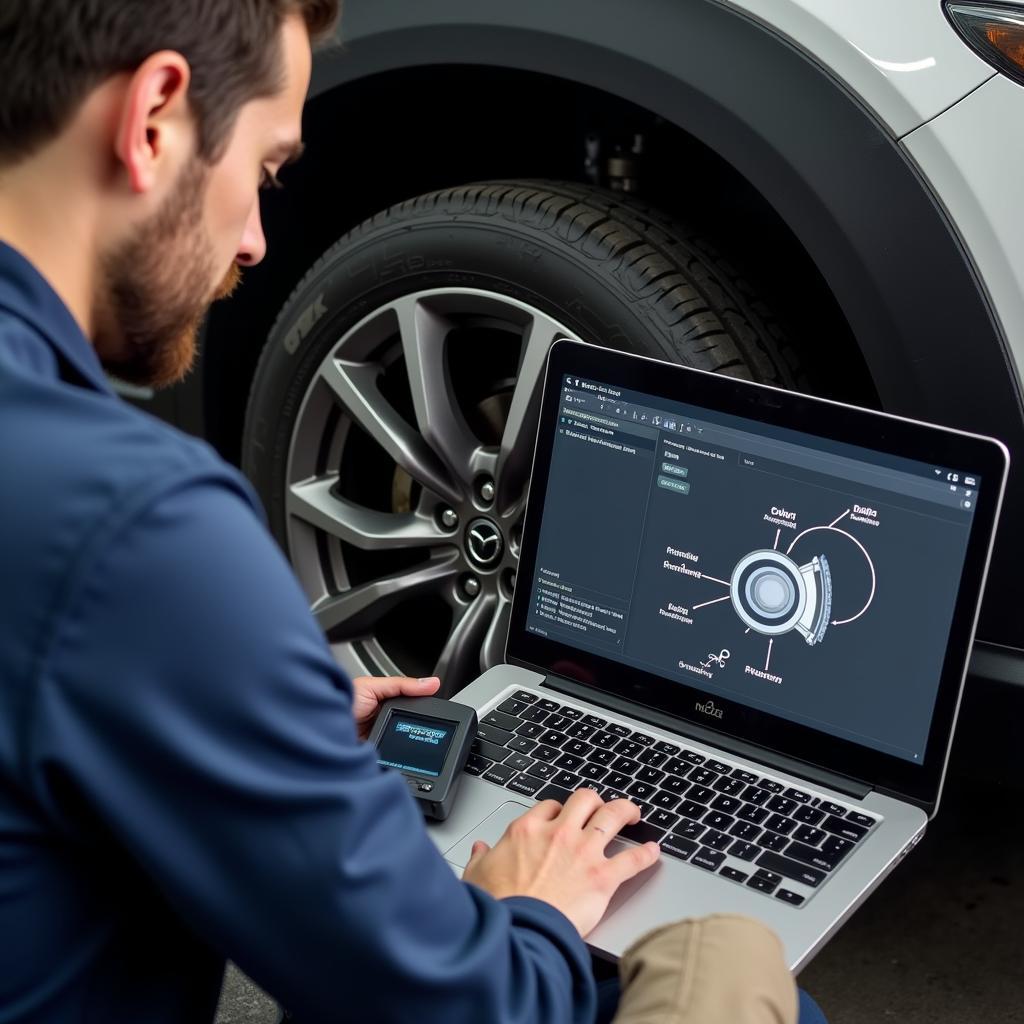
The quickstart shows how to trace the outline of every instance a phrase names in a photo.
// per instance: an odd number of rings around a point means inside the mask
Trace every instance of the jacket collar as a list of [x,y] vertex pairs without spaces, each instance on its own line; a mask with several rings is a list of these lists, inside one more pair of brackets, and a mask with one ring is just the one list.
[[103,370],[95,350],[66,306],[50,285],[28,260],[12,247],[0,241],[0,306],[21,319],[52,347],[63,366],[71,369],[79,382],[96,390],[113,396],[114,392]]

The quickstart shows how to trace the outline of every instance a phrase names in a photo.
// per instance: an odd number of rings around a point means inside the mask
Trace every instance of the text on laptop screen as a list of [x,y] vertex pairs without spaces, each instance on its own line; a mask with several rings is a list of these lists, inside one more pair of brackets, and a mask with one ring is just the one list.
[[932,466],[572,377],[563,380],[526,627],[535,634],[658,674],[707,691],[711,718],[715,694],[912,762],[923,759],[980,480],[970,467]]

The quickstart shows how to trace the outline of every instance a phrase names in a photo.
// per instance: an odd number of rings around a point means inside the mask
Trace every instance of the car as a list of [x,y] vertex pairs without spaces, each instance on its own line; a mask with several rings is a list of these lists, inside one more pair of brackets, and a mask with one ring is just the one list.
[[[1018,184],[1024,177],[1024,5],[875,0],[839,5],[826,0],[577,0],[470,3],[465,0],[348,0],[338,44],[318,54],[305,121],[306,157],[282,175],[287,187],[264,202],[269,257],[207,321],[201,370],[148,405],[206,439],[250,476],[339,661],[352,673],[441,674],[449,693],[501,658],[538,402],[537,379],[554,338],[576,338],[1000,437],[1014,453],[1024,452],[1021,365],[1024,355],[1024,221]],[[1012,473],[972,661],[973,680],[1024,686],[1022,543],[1015,527],[1024,512],[1024,469]],[[508,556],[488,565],[467,528],[481,515],[496,525]]]

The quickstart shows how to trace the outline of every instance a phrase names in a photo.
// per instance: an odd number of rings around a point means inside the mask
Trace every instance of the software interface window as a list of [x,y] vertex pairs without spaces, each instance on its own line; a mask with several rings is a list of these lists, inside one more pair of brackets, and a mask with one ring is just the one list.
[[527,624],[529,630],[913,761],[922,759],[980,479],[968,469],[925,465],[581,379],[567,378],[562,388]]

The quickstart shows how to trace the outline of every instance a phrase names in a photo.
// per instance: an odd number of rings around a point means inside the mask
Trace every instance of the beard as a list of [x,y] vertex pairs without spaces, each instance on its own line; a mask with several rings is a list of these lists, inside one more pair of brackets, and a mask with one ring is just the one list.
[[232,293],[242,278],[236,262],[212,293],[209,282],[214,276],[212,250],[202,219],[207,173],[206,165],[197,157],[185,168],[173,190],[159,210],[128,239],[103,257],[101,266],[103,323],[105,327],[98,330],[95,342],[105,368],[114,375],[135,385],[163,388],[183,380],[196,361],[198,332],[211,303]]

